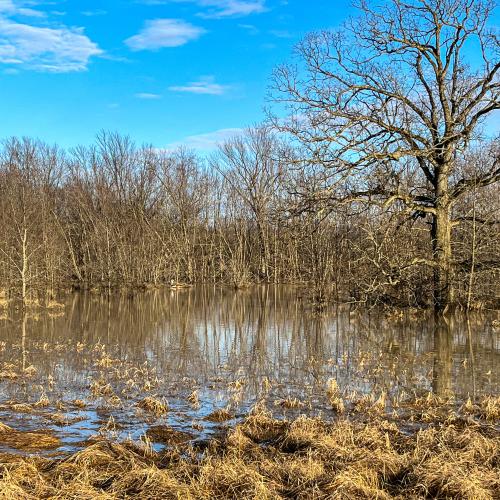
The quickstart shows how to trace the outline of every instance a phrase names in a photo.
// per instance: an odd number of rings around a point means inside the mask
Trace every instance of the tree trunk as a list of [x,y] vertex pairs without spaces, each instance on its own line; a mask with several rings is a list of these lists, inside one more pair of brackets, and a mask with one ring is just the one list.
[[257,233],[259,249],[259,273],[261,278],[263,277],[267,283],[269,280],[269,269],[268,265],[269,261],[269,256],[267,236],[267,232],[265,227],[267,214],[263,214],[261,210],[256,209],[254,212],[257,228]]
[[27,285],[28,263],[27,240],[27,229],[24,229],[22,235],[22,255],[21,278],[21,288],[22,308],[26,307],[27,297]]
[[452,304],[453,300],[452,277],[452,271],[451,225],[451,205],[448,194],[448,180],[446,175],[441,175],[438,179],[436,189],[436,204],[435,208],[436,212],[433,217],[432,228],[432,240],[434,261],[436,265],[434,271],[434,307],[437,312],[443,312]]

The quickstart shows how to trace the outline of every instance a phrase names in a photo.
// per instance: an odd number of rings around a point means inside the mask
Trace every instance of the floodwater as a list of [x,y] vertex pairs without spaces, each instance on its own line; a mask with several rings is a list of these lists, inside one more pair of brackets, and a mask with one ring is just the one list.
[[[0,316],[0,422],[20,430],[51,429],[62,439],[61,451],[76,449],[87,439],[101,435],[138,439],[152,426],[164,425],[193,434],[194,439],[206,438],[249,411],[258,402],[262,402],[278,416],[301,413],[329,415],[332,411],[327,403],[326,390],[328,380],[335,379],[345,398],[366,394],[387,394],[387,405],[431,392],[444,397],[453,396],[457,402],[500,393],[500,331],[491,325],[496,316],[484,314],[468,318],[457,315],[436,323],[431,315],[423,312],[389,317],[379,312],[353,309],[347,306],[334,307],[318,314],[303,297],[304,290],[293,287],[256,287],[242,291],[205,286],[178,290],[157,290],[136,294],[99,295],[88,293],[68,296],[63,310],[31,312],[25,315],[15,311]],[[168,411],[156,414],[141,407],[140,403],[147,396],[168,405]],[[225,408],[233,420],[217,423],[206,419],[213,411]]]

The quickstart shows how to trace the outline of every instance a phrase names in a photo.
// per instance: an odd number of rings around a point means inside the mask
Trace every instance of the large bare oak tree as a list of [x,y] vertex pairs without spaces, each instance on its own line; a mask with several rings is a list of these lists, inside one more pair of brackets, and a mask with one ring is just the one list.
[[[452,282],[453,264],[452,246],[453,206],[468,190],[496,182],[500,179],[500,161],[498,155],[498,137],[484,144],[490,151],[488,167],[469,176],[458,176],[457,162],[471,146],[481,140],[485,122],[500,106],[500,34],[487,27],[497,5],[490,0],[388,0],[379,5],[363,0],[357,5],[361,16],[346,23],[341,29],[310,34],[297,47],[298,63],[279,67],[275,72],[273,98],[288,110],[286,119],[275,118],[276,124],[297,139],[304,154],[301,166],[315,174],[314,189],[304,189],[302,206],[304,210],[328,206],[340,201],[363,201],[380,204],[388,208],[398,206],[413,217],[427,217],[430,222],[433,255],[426,259],[415,259],[414,265],[430,265],[434,270],[434,302],[437,310],[444,310],[453,300]],[[319,172],[323,182],[316,181]]]

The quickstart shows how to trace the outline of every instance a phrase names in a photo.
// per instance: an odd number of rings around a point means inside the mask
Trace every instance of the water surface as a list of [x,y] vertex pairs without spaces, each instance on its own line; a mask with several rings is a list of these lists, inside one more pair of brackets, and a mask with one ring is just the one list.
[[[387,404],[431,392],[460,400],[500,394],[500,332],[492,327],[492,316],[484,314],[466,319],[458,314],[437,325],[429,313],[386,314],[343,306],[317,313],[304,297],[304,290],[292,287],[256,287],[241,291],[206,286],[180,290],[158,290],[135,294],[98,295],[89,293],[68,296],[63,311],[21,313],[13,311],[0,318],[0,422],[22,430],[49,428],[61,436],[64,450],[78,448],[85,439],[102,434],[138,439],[151,426],[161,424],[192,433],[195,438],[204,438],[227,424],[205,420],[215,409],[226,408],[235,420],[261,400],[278,415],[331,413],[326,395],[327,381],[335,379],[346,398],[355,394],[387,394]],[[155,415],[136,406],[144,397],[152,397],[168,405],[169,411],[164,415]],[[193,392],[200,403],[193,406]]]

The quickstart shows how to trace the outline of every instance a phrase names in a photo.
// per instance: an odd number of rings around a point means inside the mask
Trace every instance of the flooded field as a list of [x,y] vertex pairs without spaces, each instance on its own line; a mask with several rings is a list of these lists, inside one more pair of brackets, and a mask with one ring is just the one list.
[[[347,408],[377,404],[388,412],[405,412],[405,402],[435,395],[458,407],[468,400],[478,401],[484,396],[500,395],[500,331],[494,328],[496,317],[486,314],[470,317],[453,316],[437,325],[432,316],[423,312],[394,315],[339,306],[318,314],[302,296],[303,290],[291,287],[260,287],[242,291],[209,287],[197,287],[192,289],[151,291],[135,295],[119,294],[109,297],[87,293],[69,296],[61,309],[5,313],[0,320],[0,422],[15,431],[31,432],[32,439],[20,446],[7,439],[0,439],[0,452],[30,453],[41,450],[54,455],[81,449],[100,437],[147,441],[156,451],[172,441],[200,442],[239,422],[256,404],[265,407],[274,417],[321,416],[325,419],[341,411],[334,399]],[[48,429],[54,442],[41,444],[35,432]]]

